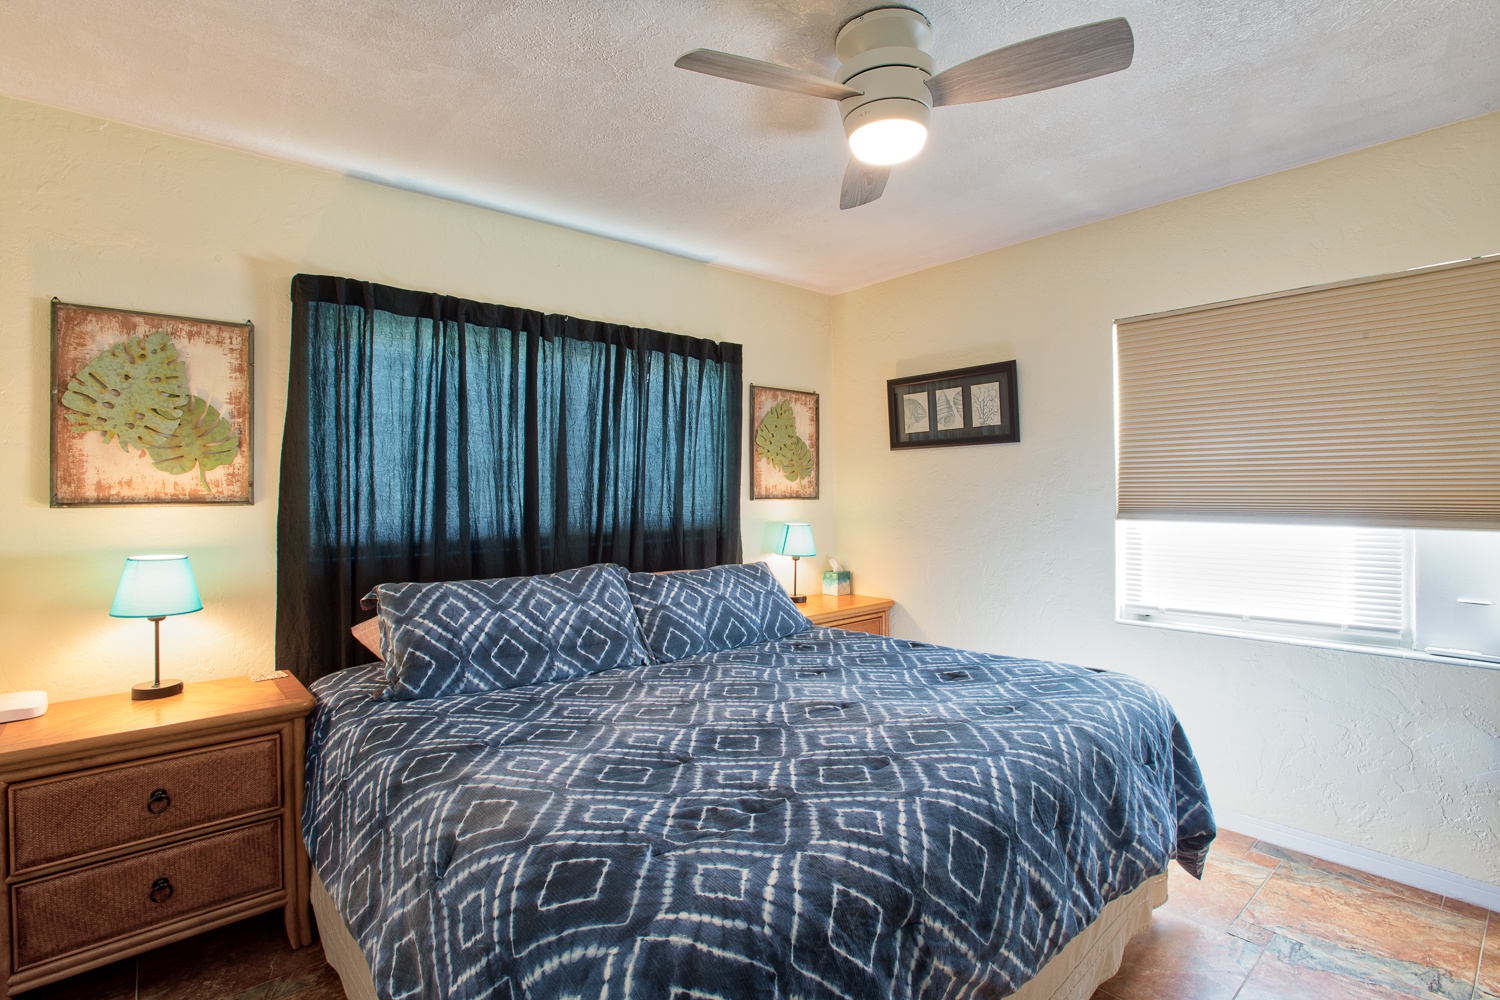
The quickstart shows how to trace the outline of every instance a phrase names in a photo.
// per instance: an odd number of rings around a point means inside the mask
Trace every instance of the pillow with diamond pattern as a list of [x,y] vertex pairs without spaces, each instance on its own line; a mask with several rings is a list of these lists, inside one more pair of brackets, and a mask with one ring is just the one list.
[[781,638],[811,626],[764,563],[726,565],[707,569],[654,574],[636,573],[628,575],[629,590],[648,648],[658,663]]
[[628,592],[624,567],[611,564],[597,564],[547,575],[436,583],[381,584],[361,604],[378,608],[380,643],[390,688],[388,698],[399,700],[440,697],[569,680],[601,670],[650,662]]

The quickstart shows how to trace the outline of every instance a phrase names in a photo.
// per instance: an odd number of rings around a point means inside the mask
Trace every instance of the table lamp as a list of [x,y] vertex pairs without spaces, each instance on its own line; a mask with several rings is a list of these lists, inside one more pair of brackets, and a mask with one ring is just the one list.
[[797,562],[800,557],[816,555],[813,537],[810,524],[804,523],[784,523],[781,541],[777,551],[781,554],[791,556],[794,563],[794,583],[792,599],[796,603],[806,603],[806,595],[797,594]]
[[162,680],[160,674],[160,624],[164,617],[200,611],[202,605],[195,579],[186,555],[144,555],[128,557],[109,614],[113,617],[150,619],[155,625],[155,669],[153,682],[136,684],[132,689],[132,700],[156,699],[179,694],[184,688],[181,680]]

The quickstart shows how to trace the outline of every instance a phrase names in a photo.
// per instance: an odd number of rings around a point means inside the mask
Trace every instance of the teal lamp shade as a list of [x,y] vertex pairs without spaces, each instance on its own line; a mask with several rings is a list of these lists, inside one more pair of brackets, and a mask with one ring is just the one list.
[[810,524],[804,523],[785,523],[783,529],[783,533],[778,550],[779,554],[796,557],[808,557],[816,555],[813,536]]
[[187,555],[148,555],[128,557],[109,613],[111,617],[130,618],[158,618],[200,611],[203,606]]
[[798,594],[797,583],[797,562],[800,557],[811,556],[816,554],[811,527],[806,523],[785,523],[778,550],[779,554],[790,556],[793,560],[793,591],[791,597],[792,601],[799,604],[807,602],[806,595]]
[[133,686],[132,700],[160,699],[182,693],[183,683],[179,680],[162,680],[160,670],[160,624],[165,617],[200,611],[203,607],[193,572],[186,555],[128,556],[109,615],[121,618],[146,618],[153,622],[155,637],[154,680]]

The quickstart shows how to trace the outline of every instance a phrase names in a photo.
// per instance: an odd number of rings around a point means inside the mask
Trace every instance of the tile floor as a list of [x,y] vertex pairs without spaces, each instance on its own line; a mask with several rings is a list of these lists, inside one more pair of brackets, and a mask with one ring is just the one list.
[[275,911],[47,986],[19,995],[27,1000],[346,1000],[339,977],[325,962],[320,944],[295,951],[288,944],[280,911]]
[[1171,865],[1169,902],[1155,912],[1152,925],[1129,944],[1120,973],[1099,988],[1093,1000],[1383,1000],[1414,997],[1454,1000],[1500,1000],[1500,914],[1222,830],[1212,849],[1202,883]]
[[[1096,992],[1094,1000],[1384,1000],[1414,997],[1453,1000],[1500,1000],[1500,914],[1224,831],[1219,832],[1202,883],[1171,866],[1170,901],[1155,913],[1151,927],[1129,944],[1121,971]],[[22,995],[28,1000],[344,1000],[341,984],[317,945],[295,952],[287,945],[278,911]]]

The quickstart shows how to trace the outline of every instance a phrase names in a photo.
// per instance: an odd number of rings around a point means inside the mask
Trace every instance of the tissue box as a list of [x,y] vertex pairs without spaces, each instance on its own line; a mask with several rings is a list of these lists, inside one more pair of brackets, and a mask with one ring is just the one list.
[[838,571],[828,570],[823,573],[822,593],[831,596],[842,596],[852,594],[851,572],[846,570]]

